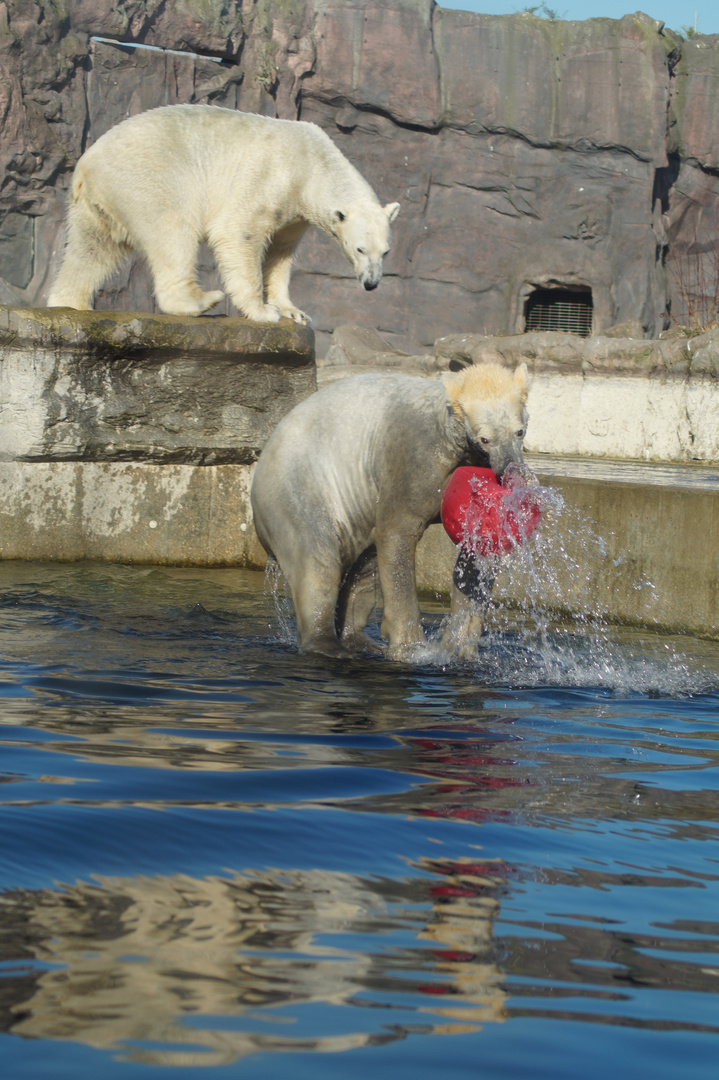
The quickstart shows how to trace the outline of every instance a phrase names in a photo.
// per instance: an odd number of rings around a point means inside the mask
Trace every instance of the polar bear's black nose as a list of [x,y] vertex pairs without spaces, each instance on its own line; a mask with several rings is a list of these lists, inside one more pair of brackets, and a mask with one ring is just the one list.
[[365,280],[363,283],[365,290],[370,291],[376,289],[379,283],[378,281],[370,280]]

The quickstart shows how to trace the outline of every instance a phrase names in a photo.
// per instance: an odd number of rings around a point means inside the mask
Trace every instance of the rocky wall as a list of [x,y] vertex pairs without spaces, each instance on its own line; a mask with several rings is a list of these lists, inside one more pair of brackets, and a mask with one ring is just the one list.
[[[196,101],[318,122],[370,180],[382,200],[402,202],[385,279],[376,293],[364,294],[335,243],[313,229],[301,244],[294,277],[294,301],[313,315],[320,355],[334,327],[349,322],[377,328],[392,345],[420,352],[442,335],[455,332],[514,333],[524,329],[525,301],[536,287],[591,288],[595,331],[632,318],[652,337],[673,318],[704,318],[719,294],[719,191],[719,37],[697,36],[687,43],[641,12],[618,20],[552,21],[531,15],[493,16],[445,10],[430,0],[84,0],[0,0],[0,303],[42,304],[61,253],[63,208],[73,165],[85,147],[123,117],[166,103]],[[96,300],[99,308],[153,311],[150,279],[144,265],[125,266]],[[214,280],[211,258],[202,253],[201,281]]]

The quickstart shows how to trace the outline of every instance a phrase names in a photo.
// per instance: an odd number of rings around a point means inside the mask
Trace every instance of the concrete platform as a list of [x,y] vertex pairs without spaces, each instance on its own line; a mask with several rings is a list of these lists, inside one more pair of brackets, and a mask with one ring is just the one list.
[[0,461],[68,461],[101,462],[133,461],[158,464],[248,464],[254,461],[278,421],[296,402],[316,389],[313,331],[286,320],[274,325],[256,325],[242,318],[188,317],[64,309],[24,309],[0,307]]
[[187,565],[238,565],[259,563],[263,557],[250,523],[249,492],[253,464],[281,416],[317,388],[313,331],[286,320],[273,326],[251,324],[246,319],[215,317],[193,318],[125,313],[0,307],[0,557],[72,561],[83,559]]

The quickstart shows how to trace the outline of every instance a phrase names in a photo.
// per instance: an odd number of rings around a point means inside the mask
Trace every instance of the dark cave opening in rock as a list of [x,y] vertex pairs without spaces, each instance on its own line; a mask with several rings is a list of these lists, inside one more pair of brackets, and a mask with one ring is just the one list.
[[592,333],[593,313],[593,302],[591,289],[587,287],[566,287],[537,288],[528,297],[525,303],[525,332],[558,331],[578,334],[587,338]]

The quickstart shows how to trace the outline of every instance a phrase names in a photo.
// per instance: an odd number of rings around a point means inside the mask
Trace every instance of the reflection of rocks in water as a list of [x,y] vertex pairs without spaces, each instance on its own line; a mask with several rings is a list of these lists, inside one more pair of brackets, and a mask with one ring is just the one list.
[[[128,1046],[126,1057],[154,1064],[221,1064],[260,1050],[338,1051],[404,1037],[405,1030],[360,1030],[341,1035],[302,1036],[302,1004],[352,1005],[357,995],[381,1000],[388,994],[412,995],[426,1031],[429,1013],[444,1019],[431,1025],[432,1031],[449,1033],[502,1017],[504,995],[499,986],[500,973],[491,960],[491,927],[498,903],[492,896],[499,882],[486,868],[467,863],[421,860],[417,865],[423,875],[403,880],[368,882],[340,872],[277,870],[198,879],[186,876],[97,880],[63,888],[7,893],[0,901],[0,960],[13,962],[0,998],[0,1029],[27,1037],[76,1040],[97,1048]],[[387,935],[396,929],[415,932],[416,946],[392,949]],[[343,947],[325,943],[325,935],[362,935]],[[226,1030],[202,1024],[207,1016],[228,1018]],[[448,1004],[428,1005],[428,995],[445,997]],[[168,1049],[149,1049],[141,1043],[166,1043]],[[283,1025],[275,1031],[256,1031],[263,1024]],[[367,1010],[361,1010],[356,1025],[367,1025]],[[272,1011],[285,1006],[293,1015]]]

